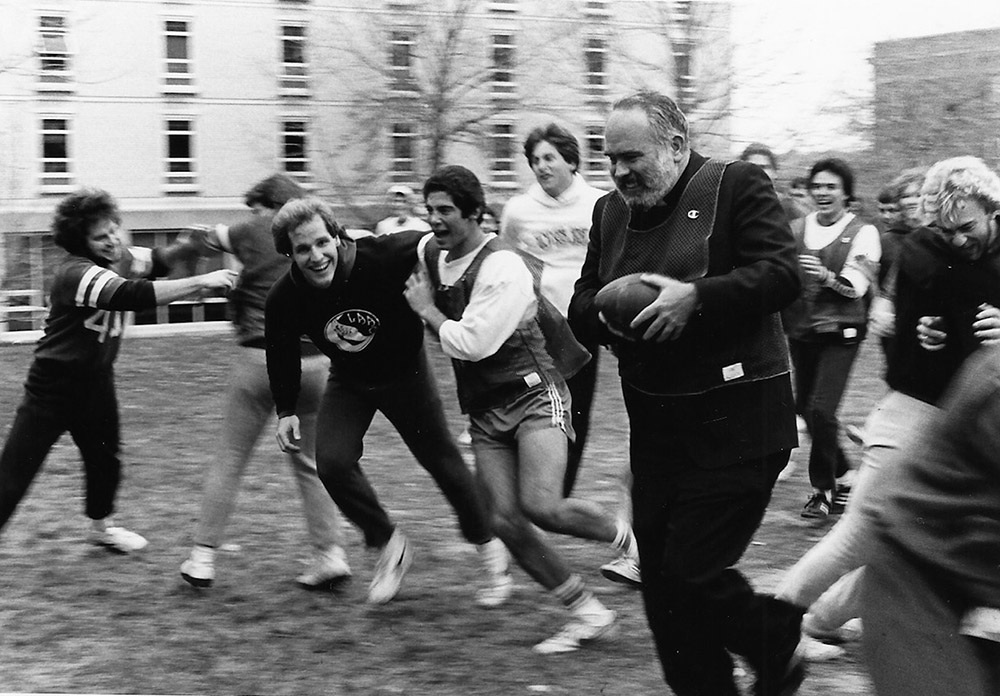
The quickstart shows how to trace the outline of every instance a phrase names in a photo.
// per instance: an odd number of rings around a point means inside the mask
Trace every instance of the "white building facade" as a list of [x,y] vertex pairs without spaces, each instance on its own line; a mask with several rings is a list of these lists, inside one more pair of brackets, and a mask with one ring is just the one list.
[[478,173],[495,208],[533,180],[520,148],[530,128],[555,120],[569,127],[581,140],[581,170],[596,186],[610,187],[603,155],[603,123],[612,100],[641,87],[673,94],[685,89],[696,145],[710,154],[728,151],[729,13],[724,3],[591,0],[133,0],[21,0],[0,5],[0,299],[0,324],[5,303],[37,329],[54,252],[45,234],[57,199],[82,185],[100,186],[115,195],[138,244],[163,244],[188,224],[230,222],[245,214],[241,196],[255,181],[274,172],[286,172],[334,204],[349,227],[369,227],[383,214],[386,187],[399,182],[418,188],[435,164],[460,163]]

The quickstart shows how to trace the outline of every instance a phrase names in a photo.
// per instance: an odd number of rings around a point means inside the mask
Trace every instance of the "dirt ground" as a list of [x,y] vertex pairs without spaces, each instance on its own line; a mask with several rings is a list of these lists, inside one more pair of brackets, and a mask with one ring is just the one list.
[[[613,555],[601,545],[562,537],[556,543],[604,602],[620,613],[622,629],[617,639],[557,658],[535,656],[530,647],[562,626],[563,611],[519,570],[513,602],[488,612],[473,605],[478,565],[474,550],[461,539],[446,502],[385,420],[378,416],[368,436],[363,465],[384,503],[415,544],[415,562],[398,598],[384,607],[369,607],[363,602],[374,559],[365,550],[356,529],[345,524],[345,542],[355,578],[338,593],[308,593],[291,581],[309,555],[295,486],[268,428],[247,473],[212,590],[199,591],[185,585],[177,570],[191,543],[205,468],[217,451],[231,339],[219,335],[128,339],[117,366],[127,475],[119,495],[120,521],[149,538],[150,546],[135,557],[114,556],[86,544],[79,459],[70,439],[61,440],[0,540],[0,692],[189,694],[462,695],[570,694],[615,696],[666,694],[637,593],[602,580],[597,569]],[[789,479],[777,486],[769,513],[740,566],[758,587],[767,588],[826,531],[798,517],[809,490],[802,447],[792,457],[799,464]],[[605,353],[579,495],[614,506],[619,496],[619,474],[627,464],[627,426],[612,355]],[[862,666],[859,645],[849,645],[845,658],[812,666],[801,695],[842,696],[873,693]],[[859,423],[884,389],[880,380],[881,358],[873,342],[863,348],[841,413],[844,423]],[[0,433],[7,433],[31,356],[31,346],[0,346]],[[453,381],[448,364],[431,348],[443,395],[452,403]],[[463,427],[456,407],[448,412],[456,433]]]

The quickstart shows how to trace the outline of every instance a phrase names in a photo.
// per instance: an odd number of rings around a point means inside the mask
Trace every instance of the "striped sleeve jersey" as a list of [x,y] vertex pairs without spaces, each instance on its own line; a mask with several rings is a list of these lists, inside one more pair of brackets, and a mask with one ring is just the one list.
[[123,259],[113,268],[105,268],[84,257],[71,254],[60,264],[53,279],[49,310],[43,334],[35,350],[35,361],[81,370],[109,370],[117,355],[124,323],[124,312],[155,307],[156,300],[152,282],[139,276],[149,276],[154,270],[153,256],[150,249],[130,248],[123,252]]

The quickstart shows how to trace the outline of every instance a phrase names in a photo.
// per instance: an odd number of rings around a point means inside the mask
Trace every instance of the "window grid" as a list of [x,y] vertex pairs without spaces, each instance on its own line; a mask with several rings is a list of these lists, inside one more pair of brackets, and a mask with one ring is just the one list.
[[309,181],[310,176],[310,160],[308,154],[308,122],[303,119],[285,119],[282,125],[281,163],[285,173],[301,182]]
[[42,188],[49,189],[71,186],[74,182],[72,171],[72,162],[70,156],[70,120],[64,117],[46,116],[41,119],[40,143],[41,151],[39,170],[39,182]]
[[517,147],[515,130],[513,123],[494,123],[490,135],[491,139],[490,154],[491,154],[490,171],[492,181],[496,184],[511,184],[516,183],[516,174],[515,159]]
[[289,25],[282,25],[282,74],[280,80],[280,84],[282,91],[302,92],[308,90],[309,68],[306,49],[306,27],[302,25]]
[[503,15],[510,15],[518,12],[518,0],[490,0],[488,3],[488,12]]
[[39,82],[49,84],[62,84],[70,81],[71,58],[67,42],[66,18],[61,15],[41,15],[39,19],[39,43],[37,51],[39,60]]
[[491,91],[495,94],[510,94],[516,91],[515,78],[515,44],[513,34],[492,34]]
[[164,87],[187,87],[192,85],[192,63],[190,51],[191,43],[190,23],[186,20],[170,19],[164,21],[165,63],[165,73],[163,79]]
[[610,15],[611,13],[610,3],[606,0],[585,0],[583,8],[583,14],[606,16]]
[[413,60],[413,50],[415,43],[415,37],[413,32],[408,30],[394,30],[390,32],[389,51],[389,63],[391,90],[399,92],[410,92],[416,90],[412,72]]
[[604,151],[604,144],[603,127],[595,125],[586,127],[586,173],[593,175],[602,175],[607,174],[607,162]]
[[407,183],[413,181],[416,177],[416,133],[414,127],[410,124],[398,123],[392,125],[391,142],[392,159],[391,164],[391,177],[394,182],[401,183]]
[[180,188],[189,189],[195,186],[197,182],[194,151],[194,123],[192,119],[183,117],[169,117],[166,122],[166,130],[165,134],[166,144],[164,178],[168,188]]
[[585,64],[585,88],[589,96],[602,96],[606,94],[608,88],[607,57],[608,51],[606,39],[599,37],[591,37],[586,40],[584,52]]

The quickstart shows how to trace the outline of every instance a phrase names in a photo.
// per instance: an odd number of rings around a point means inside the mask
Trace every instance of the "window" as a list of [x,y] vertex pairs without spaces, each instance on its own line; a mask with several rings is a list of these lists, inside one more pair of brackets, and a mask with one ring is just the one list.
[[306,55],[306,27],[302,25],[283,25],[282,30],[282,74],[280,80],[280,86],[283,93],[300,94],[308,90],[308,63]]
[[194,123],[192,119],[181,117],[169,117],[166,122],[166,141],[165,182],[168,190],[176,190],[185,191],[194,189],[197,183],[194,154]]
[[604,151],[604,139],[602,126],[593,125],[586,128],[586,152],[585,169],[587,174],[595,176],[604,175],[608,173],[606,157]]
[[394,30],[390,32],[389,54],[390,83],[392,91],[413,91],[415,87],[412,74],[413,50],[415,40],[413,32],[405,30]]
[[391,174],[394,182],[409,182],[415,179],[415,140],[416,134],[412,125],[396,123],[392,125],[391,144],[392,153]]
[[518,0],[489,0],[488,5],[489,12],[502,15],[510,15],[516,13],[518,9]]
[[605,39],[597,37],[586,38],[585,51],[585,80],[587,89],[591,94],[605,92],[607,88],[607,75],[606,68],[607,46]]
[[39,181],[42,188],[48,190],[56,190],[71,186],[73,182],[70,154],[70,121],[64,117],[46,117],[41,118],[41,150],[40,173]]
[[305,119],[289,119],[283,120],[282,131],[281,160],[283,171],[290,176],[302,182],[308,180],[310,172],[310,161],[308,155],[308,124]]
[[515,91],[514,77],[515,61],[515,48],[513,34],[493,34],[492,39],[491,90],[495,94],[509,94]]
[[509,184],[516,185],[515,159],[516,145],[516,136],[513,123],[495,123],[492,128],[490,154],[491,152],[491,178],[494,184]]
[[583,13],[590,15],[607,16],[611,13],[609,0],[585,0],[583,4]]
[[190,53],[191,38],[189,21],[185,20],[171,20],[164,21],[165,59],[165,73],[163,80],[165,91],[172,91],[178,88],[190,87],[192,83],[192,63]]
[[37,49],[40,70],[39,81],[42,85],[53,85],[58,86],[70,81],[71,58],[67,44],[66,17],[59,15],[42,15],[39,19],[39,44]]

